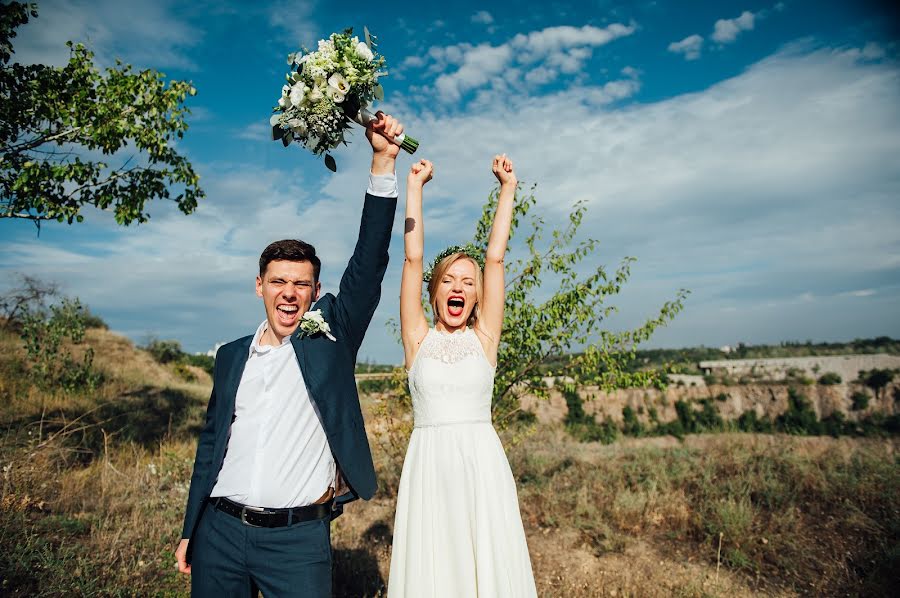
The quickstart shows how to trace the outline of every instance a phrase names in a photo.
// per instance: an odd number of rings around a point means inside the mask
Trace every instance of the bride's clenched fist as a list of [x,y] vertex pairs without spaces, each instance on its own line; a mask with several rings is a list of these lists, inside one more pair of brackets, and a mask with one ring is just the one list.
[[492,166],[492,172],[503,187],[509,185],[515,187],[518,181],[514,171],[512,160],[505,155],[494,155]]
[[408,185],[414,185],[423,186],[432,179],[434,170],[432,162],[422,159],[417,162],[412,164],[407,180]]

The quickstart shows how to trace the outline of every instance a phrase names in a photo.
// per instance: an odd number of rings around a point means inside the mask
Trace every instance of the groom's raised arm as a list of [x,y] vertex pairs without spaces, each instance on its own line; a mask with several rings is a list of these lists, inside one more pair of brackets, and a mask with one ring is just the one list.
[[361,343],[381,296],[381,285],[388,263],[388,252],[398,193],[395,169],[395,163],[399,148],[384,137],[394,137],[403,132],[403,125],[387,115],[378,112],[379,119],[369,126],[366,133],[373,150],[369,179],[356,247],[342,277],[336,301],[336,307],[346,334],[356,350]]

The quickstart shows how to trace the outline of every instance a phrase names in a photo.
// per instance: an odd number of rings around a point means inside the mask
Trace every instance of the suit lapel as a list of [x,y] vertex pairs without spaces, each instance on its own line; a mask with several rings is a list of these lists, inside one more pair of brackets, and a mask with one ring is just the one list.
[[309,377],[309,369],[307,356],[304,342],[306,338],[305,336],[301,337],[294,333],[291,338],[291,342],[307,391],[311,393],[311,381]]
[[249,348],[253,337],[249,337],[246,341],[241,343],[236,347],[227,371],[222,397],[223,403],[223,407],[222,411],[223,417],[227,417],[226,424],[229,427],[234,415],[236,395],[245,366],[249,356]]
[[328,418],[325,414],[329,405],[321,403],[313,391],[316,386],[314,379],[315,372],[310,369],[307,348],[308,337],[304,336],[302,338],[294,335],[291,340],[304,382],[306,388],[311,400],[318,411],[324,427]]

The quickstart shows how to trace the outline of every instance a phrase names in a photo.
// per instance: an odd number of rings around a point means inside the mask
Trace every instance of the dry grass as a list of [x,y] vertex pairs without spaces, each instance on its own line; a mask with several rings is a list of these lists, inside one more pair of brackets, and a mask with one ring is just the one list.
[[[898,592],[895,579],[900,549],[900,475],[897,440],[810,438],[737,434],[690,436],[683,443],[671,438],[626,439],[609,446],[573,442],[558,426],[539,425],[534,432],[511,431],[507,443],[540,595],[573,597],[616,596],[887,595]],[[15,338],[0,334],[0,535],[0,595],[22,596],[106,595],[188,595],[188,580],[175,572],[173,549],[178,538],[199,424],[208,392],[208,380],[189,384],[116,335],[92,330],[90,338],[107,381],[91,396],[36,392],[30,385]],[[336,596],[358,597],[383,595],[388,573],[395,490],[409,422],[402,408],[370,397],[364,402],[382,488],[374,501],[354,503],[333,525]]]

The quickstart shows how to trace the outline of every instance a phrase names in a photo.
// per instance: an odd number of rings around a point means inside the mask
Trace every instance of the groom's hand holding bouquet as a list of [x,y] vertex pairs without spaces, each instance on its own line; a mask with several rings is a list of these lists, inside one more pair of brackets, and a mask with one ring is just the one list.
[[401,147],[390,141],[403,133],[404,125],[391,116],[380,111],[375,114],[376,120],[370,121],[366,128],[366,137],[373,148],[373,154],[371,172],[377,175],[394,173],[394,165]]

